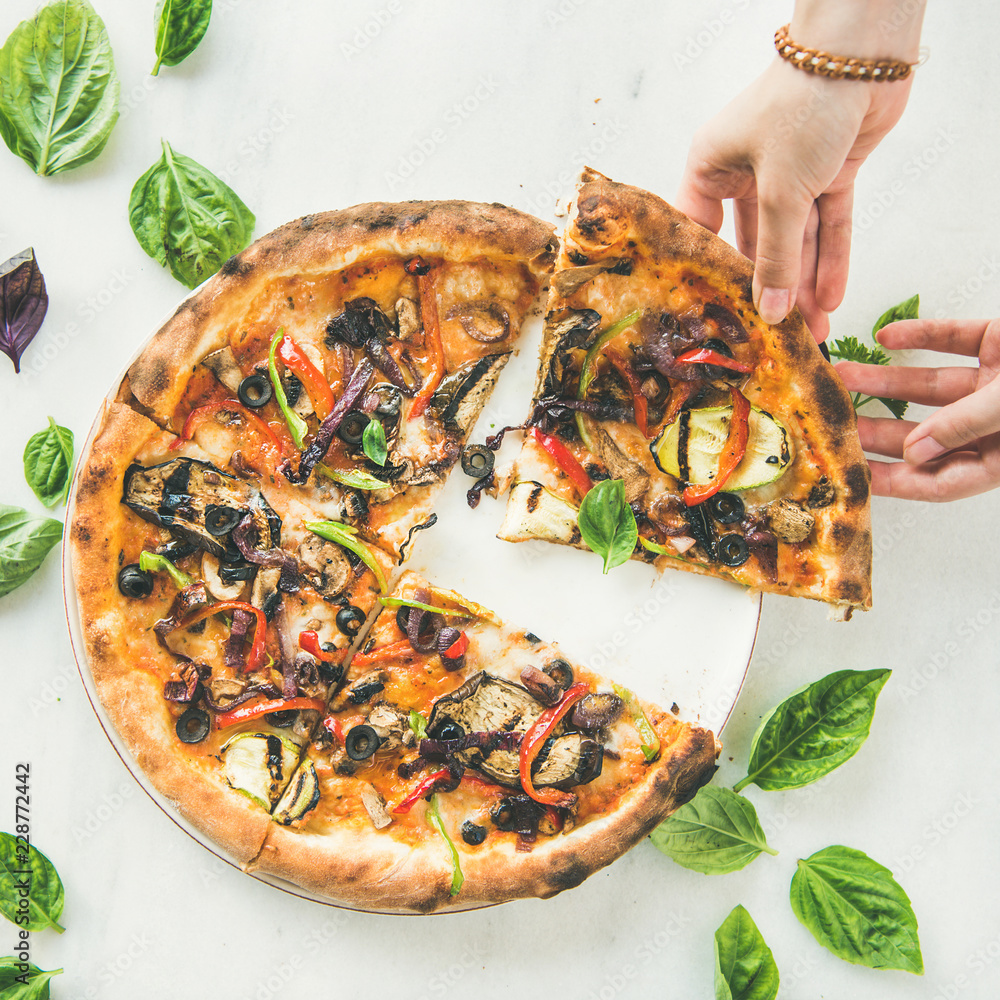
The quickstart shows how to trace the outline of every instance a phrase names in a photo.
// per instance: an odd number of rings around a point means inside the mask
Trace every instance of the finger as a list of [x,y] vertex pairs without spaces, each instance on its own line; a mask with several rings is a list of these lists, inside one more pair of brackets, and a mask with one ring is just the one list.
[[818,208],[814,205],[810,212],[803,238],[800,279],[795,301],[817,343],[825,340],[829,333],[829,319],[825,310],[820,307],[816,300],[816,271],[818,255],[818,238],[820,222]]
[[1000,431],[1000,377],[976,391],[938,410],[911,432],[904,445],[904,457],[908,463],[917,464],[931,460],[946,452],[986,437]]
[[758,232],[757,219],[757,213],[758,209],[756,197],[747,197],[734,200],[734,218],[737,242],[739,251],[752,260],[755,258]]
[[841,361],[834,366],[848,390],[875,396],[886,396],[925,405],[945,406],[975,392],[980,369],[976,367],[903,367],[875,365]]
[[888,349],[924,349],[969,356],[978,356],[983,338],[990,321],[984,320],[928,320],[917,319],[898,321],[887,325],[875,335],[878,342]]
[[905,499],[939,502],[956,500],[986,492],[1000,485],[1000,467],[995,463],[986,463],[979,455],[969,452],[960,452],[937,461],[917,466],[904,462],[891,462],[871,461],[872,491],[875,495]]
[[715,233],[721,228],[724,216],[723,206],[721,197],[706,192],[698,167],[694,164],[693,155],[688,161],[675,198],[675,207],[694,221]]
[[799,283],[804,236],[814,200],[807,194],[790,191],[788,179],[758,177],[758,234],[753,282],[753,299],[761,318],[770,323],[776,323],[785,318],[794,302]]
[[858,419],[858,430],[862,448],[866,452],[870,452],[884,456],[899,459],[903,458],[903,445],[908,434],[917,426],[917,422],[884,418],[873,418],[861,416]]
[[816,300],[818,305],[827,312],[833,311],[841,304],[846,288],[848,278],[853,206],[853,184],[844,190],[821,195],[817,201],[820,223],[818,260],[816,274]]

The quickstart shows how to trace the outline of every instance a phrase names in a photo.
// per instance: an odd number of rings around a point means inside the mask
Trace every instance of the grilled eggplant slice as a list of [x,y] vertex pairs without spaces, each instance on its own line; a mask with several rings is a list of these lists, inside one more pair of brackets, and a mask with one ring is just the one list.
[[247,512],[251,515],[257,528],[258,546],[263,550],[280,547],[281,520],[260,493],[246,482],[220,470],[211,464],[190,458],[180,458],[148,468],[134,463],[125,473],[122,502],[145,520],[166,528],[221,559],[226,552],[227,534],[214,534],[206,523],[206,515],[212,511],[212,527],[218,532],[219,509],[238,512],[230,520],[237,525]]
[[428,404],[428,411],[449,430],[456,430],[466,434],[470,431],[486,399],[492,391],[500,372],[509,360],[510,352],[486,355],[478,360],[467,363],[443,379]]

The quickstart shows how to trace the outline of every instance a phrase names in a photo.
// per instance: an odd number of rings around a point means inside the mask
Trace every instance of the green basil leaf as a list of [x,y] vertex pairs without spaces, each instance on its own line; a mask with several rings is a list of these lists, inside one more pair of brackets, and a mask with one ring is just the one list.
[[805,786],[828,774],[853,756],[867,739],[878,695],[891,674],[887,668],[868,671],[839,671],[795,692],[765,717],[753,740],[747,776],[733,787],[737,792],[753,782],[765,790],[792,789]]
[[33,435],[27,443],[23,457],[25,478],[28,484],[43,505],[51,508],[64,501],[69,487],[72,466],[74,437],[72,431],[55,423],[50,415],[48,428]]
[[880,316],[872,330],[872,337],[885,326],[890,323],[902,320],[919,318],[919,294],[916,294],[892,307]]
[[200,44],[208,28],[212,10],[212,0],[158,0],[154,18],[156,29],[155,48],[157,59],[151,75],[157,76],[161,65],[174,66],[186,59]]
[[625,500],[624,480],[618,479],[604,481],[593,487],[584,498],[579,511],[578,523],[582,538],[587,545],[604,559],[603,571],[605,575],[610,569],[626,562],[631,557],[638,539],[638,532],[634,514],[630,506]]
[[62,539],[63,525],[59,520],[35,516],[21,508],[0,504],[0,597],[4,596],[22,585],[35,573],[48,553]]
[[778,994],[779,974],[773,955],[752,918],[742,905],[737,905],[715,933],[715,1000],[774,1000]]
[[64,970],[44,971],[30,963],[20,961],[13,957],[2,957],[0,961],[0,1000],[49,1000],[50,994],[49,983],[50,979]]
[[380,421],[373,419],[365,427],[362,437],[362,446],[364,454],[375,464],[379,466],[385,466],[388,454],[386,438],[383,427]]
[[679,808],[652,832],[651,839],[655,846],[683,867],[706,874],[723,874],[743,869],[763,851],[775,856],[778,852],[769,847],[752,803],[728,789],[709,785],[701,788],[692,800]]
[[898,969],[920,975],[924,970],[919,942],[917,920],[907,895],[893,878],[889,870],[860,851],[842,846],[830,846],[799,862],[790,889],[791,906],[797,917],[811,932],[819,943],[846,961],[872,968]]
[[161,159],[139,178],[132,190],[129,203],[129,223],[142,249],[162,265],[168,267],[174,277],[190,288],[194,288],[217,271],[225,261],[248,245],[256,222],[255,216],[232,190],[210,171],[189,157],[176,153],[165,140],[161,140],[163,151]]
[[32,20],[21,22],[0,50],[0,135],[11,150],[26,161],[40,176],[53,175],[89,162],[102,151],[118,118],[119,83],[105,25],[87,0],[56,0],[41,9]]
[[52,928],[61,934],[64,929],[57,922],[64,905],[63,886],[55,868],[48,858],[22,838],[0,831],[0,913],[29,931],[34,931]]

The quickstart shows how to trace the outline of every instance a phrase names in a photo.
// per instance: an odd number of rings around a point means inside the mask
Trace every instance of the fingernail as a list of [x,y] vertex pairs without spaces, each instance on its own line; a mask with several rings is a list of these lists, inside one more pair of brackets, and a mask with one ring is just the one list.
[[931,461],[944,453],[947,449],[929,436],[925,436],[904,449],[904,459],[910,464],[920,464]]
[[759,302],[757,306],[758,313],[765,322],[775,324],[781,322],[787,315],[791,307],[791,292],[784,289],[763,288],[761,292]]

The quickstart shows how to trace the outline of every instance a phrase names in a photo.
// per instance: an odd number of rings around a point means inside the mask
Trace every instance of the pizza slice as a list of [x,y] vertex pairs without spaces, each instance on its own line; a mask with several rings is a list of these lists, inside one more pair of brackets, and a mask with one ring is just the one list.
[[551,284],[533,407],[514,472],[500,537],[513,542],[537,538],[583,547],[578,515],[585,496],[603,479],[620,480],[639,531],[632,558],[729,579],[757,590],[808,597],[827,602],[842,618],[871,605],[869,470],[861,450],[851,400],[796,311],[779,325],[764,324],[751,303],[752,264],[733,248],[650,193],[615,182],[588,168],[583,174]]
[[190,442],[211,457],[214,464],[255,483],[273,506],[282,494],[303,497],[324,519],[348,524],[398,552],[411,530],[430,516],[434,496],[460,456],[466,437],[507,361],[552,260],[554,240],[550,226],[507,207],[463,202],[415,202],[403,204],[373,204],[303,218],[262,238],[233,259],[166,324],[131,367],[118,397],[175,433],[179,450]]
[[250,868],[286,879],[344,905],[388,912],[423,912],[474,907],[529,896],[548,897],[575,885],[625,852],[712,777],[719,748],[714,737],[568,660],[556,645],[498,620],[491,611],[407,572],[392,593],[338,690],[299,770],[276,810],[263,849]]

